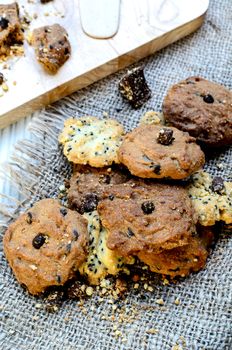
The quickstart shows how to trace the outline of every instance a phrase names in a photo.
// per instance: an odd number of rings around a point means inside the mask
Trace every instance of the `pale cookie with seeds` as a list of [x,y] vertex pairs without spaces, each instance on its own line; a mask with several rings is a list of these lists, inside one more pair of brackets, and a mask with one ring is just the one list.
[[59,137],[59,141],[64,147],[64,154],[70,162],[77,164],[88,164],[94,167],[102,167],[111,165],[113,163],[119,163],[118,155],[117,152],[121,144],[124,133],[123,127],[120,123],[113,119],[99,119],[95,117],[88,116],[86,117],[82,117],[78,119],[71,118],[65,121],[63,130]]
[[146,112],[140,119],[139,125],[144,125],[144,124],[148,125],[152,124],[157,125],[163,125],[165,124],[164,120],[163,113],[159,112],[156,112],[151,110],[151,111]]
[[3,241],[5,255],[12,269],[15,276],[19,283],[25,286],[31,294],[36,295],[45,292],[48,287],[55,286],[60,286],[70,279],[74,277],[80,266],[85,260],[87,256],[88,240],[87,221],[79,214],[61,206],[57,200],[53,199],[45,199],[38,202],[30,209],[10,225],[4,236]]
[[121,257],[112,250],[109,249],[106,244],[108,233],[106,229],[102,225],[97,211],[91,211],[93,212],[86,213],[82,216],[88,221],[89,243],[89,252],[87,260],[83,263],[79,269],[79,272],[87,278],[90,284],[94,285],[98,285],[100,280],[104,279],[108,275],[117,275],[121,271],[127,272],[126,268],[125,263],[133,263],[134,259],[130,258],[126,259]]
[[217,177],[213,178],[207,172],[200,171],[192,176],[192,183],[188,187],[189,195],[192,201],[193,206],[198,216],[198,220],[201,225],[206,226],[210,226],[214,225],[218,221],[223,221],[227,224],[232,224],[232,182],[228,182],[224,181],[221,177]]

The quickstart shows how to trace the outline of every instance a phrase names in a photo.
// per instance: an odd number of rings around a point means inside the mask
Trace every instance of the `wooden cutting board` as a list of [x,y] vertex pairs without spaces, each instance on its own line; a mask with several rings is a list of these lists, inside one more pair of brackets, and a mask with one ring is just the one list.
[[[69,34],[69,38],[72,46],[72,56],[56,75],[52,76],[43,71],[42,67],[37,63],[33,49],[25,41],[25,56],[8,61],[10,69],[3,69],[3,64],[0,65],[0,70],[6,77],[9,90],[0,97],[0,128],[3,128],[36,110],[57,100],[137,61],[191,33],[201,26],[210,0],[121,0],[121,7],[119,29],[115,36],[106,40],[95,39],[88,36],[83,32],[81,25],[78,0],[55,0],[45,5],[40,4],[40,0],[18,0],[22,16],[26,10],[30,15],[38,18],[31,20],[30,30],[39,26],[47,24],[59,23],[65,27]],[[1,1],[1,3],[9,3],[13,1]]]

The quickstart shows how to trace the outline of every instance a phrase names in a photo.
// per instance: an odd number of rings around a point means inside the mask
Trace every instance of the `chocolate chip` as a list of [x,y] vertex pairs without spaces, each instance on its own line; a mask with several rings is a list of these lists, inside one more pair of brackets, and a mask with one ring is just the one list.
[[36,249],[40,249],[44,244],[46,240],[46,236],[43,234],[39,233],[39,234],[35,236],[32,242],[33,247]]
[[163,145],[170,145],[174,140],[173,134],[173,130],[171,129],[166,128],[162,128],[159,132],[158,139],[157,137],[157,142]]
[[127,236],[130,238],[135,235],[133,231],[129,228],[128,229]]
[[74,238],[75,236],[75,241],[77,241],[79,237],[79,235],[78,231],[74,229],[73,232]]
[[141,207],[144,213],[147,214],[147,215],[152,213],[155,209],[154,203],[150,201],[149,201],[142,203]]
[[114,195],[111,194],[110,196],[109,194],[109,198],[112,202],[114,198]]
[[155,174],[160,175],[161,171],[161,166],[159,165],[154,165],[153,168],[155,170],[153,170]]
[[30,212],[27,213],[26,221],[28,224],[32,224],[32,213]]
[[203,96],[203,101],[209,104],[214,103],[214,99],[212,95],[208,94]]
[[0,26],[2,30],[7,29],[9,22],[9,20],[8,19],[4,17],[0,17]]
[[2,85],[4,81],[4,76],[1,72],[0,74],[0,85]]
[[63,216],[66,216],[68,212],[66,208],[62,208],[61,207],[60,212]]
[[211,185],[212,191],[213,191],[220,194],[224,189],[225,188],[224,186],[224,182],[223,178],[219,177],[215,177],[212,181],[212,187]]
[[85,196],[84,201],[82,205],[83,211],[86,212],[91,212],[95,210],[96,210],[98,203],[99,200],[97,195],[94,193],[90,193]]

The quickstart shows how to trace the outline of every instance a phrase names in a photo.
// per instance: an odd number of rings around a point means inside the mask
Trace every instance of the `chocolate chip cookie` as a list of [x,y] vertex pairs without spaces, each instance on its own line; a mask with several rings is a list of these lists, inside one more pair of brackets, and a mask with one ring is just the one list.
[[97,208],[99,214],[103,225],[108,231],[107,245],[109,249],[116,250],[119,255],[124,256],[133,255],[142,252],[156,251],[157,254],[164,250],[184,246],[188,244],[190,238],[195,234],[196,230],[195,226],[197,219],[186,189],[180,186],[155,183],[146,183],[142,180],[132,180],[125,184],[112,186],[112,196],[100,202]]
[[85,212],[90,212],[96,209],[99,201],[108,194],[111,189],[113,185],[121,184],[127,182],[131,177],[128,171],[124,168],[120,166],[116,166],[100,168],[96,168],[88,166],[74,166],[74,173],[70,180],[70,186],[68,190],[68,198],[69,206],[74,209],[78,211],[82,214]]
[[68,35],[66,31],[63,27],[58,24],[52,24],[54,25],[45,26],[35,29],[32,33],[32,37],[31,42],[35,50],[38,62],[42,64],[45,69],[50,73],[55,74],[63,64],[67,61],[71,54],[71,47],[68,39]]
[[30,293],[36,295],[42,293],[50,286],[60,286],[75,275],[75,273],[86,258],[88,242],[87,221],[79,214],[61,206],[57,200],[51,199],[45,199],[36,203],[32,208],[22,215],[13,223],[9,227],[4,236],[3,242],[5,255],[18,281],[26,287]]
[[200,168],[204,163],[205,159],[204,154],[196,143],[194,138],[183,132],[173,127],[165,127],[158,125],[141,125],[125,136],[125,137],[119,149],[118,154],[120,162],[126,166],[133,175],[144,178],[160,178],[183,179],[187,177]]
[[220,85],[209,81],[200,77],[191,77],[176,84],[170,88],[163,102],[163,114],[167,122],[181,130],[189,132],[190,135],[195,137],[201,142],[213,147],[232,145],[232,91],[231,91]]

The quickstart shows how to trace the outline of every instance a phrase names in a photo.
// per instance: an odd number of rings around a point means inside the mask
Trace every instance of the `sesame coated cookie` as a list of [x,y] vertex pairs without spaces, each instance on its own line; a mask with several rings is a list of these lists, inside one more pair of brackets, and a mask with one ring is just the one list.
[[95,117],[88,116],[77,119],[71,118],[65,121],[64,128],[59,137],[59,141],[64,147],[64,153],[70,162],[77,164],[87,164],[93,167],[102,167],[111,165],[113,163],[119,163],[117,152],[122,140],[124,133],[123,126],[115,120],[111,119],[99,119]]
[[190,135],[197,138],[201,142],[213,147],[231,145],[232,143],[232,91],[231,91],[220,85],[202,78],[194,76],[180,82],[172,86],[169,90],[163,102],[163,112],[165,120],[170,124],[181,130],[189,132]]
[[32,294],[36,295],[42,293],[50,286],[58,286],[63,285],[66,281],[75,276],[75,273],[86,258],[87,254],[88,242],[87,220],[77,213],[61,206],[57,200],[51,199],[45,199],[36,203],[32,208],[22,215],[14,222],[10,225],[4,236],[3,242],[5,255],[12,269],[15,276],[19,283],[27,287],[28,291]]
[[224,181],[221,177],[216,177],[212,178],[210,174],[200,171],[193,175],[191,184],[188,187],[189,195],[192,201],[193,206],[198,216],[198,220],[201,225],[205,226],[209,226],[214,225],[218,221],[223,221],[227,224],[232,224],[232,182],[228,182]]
[[118,154],[120,162],[126,166],[133,175],[144,178],[160,178],[183,179],[187,177],[200,168],[204,163],[205,159],[204,154],[196,143],[194,138],[176,128],[150,124],[151,125],[141,125],[126,135],[119,149]]

